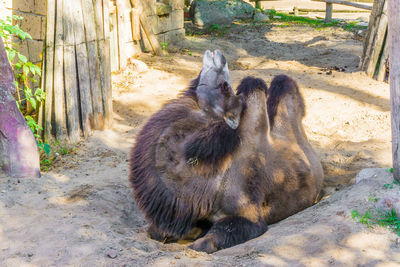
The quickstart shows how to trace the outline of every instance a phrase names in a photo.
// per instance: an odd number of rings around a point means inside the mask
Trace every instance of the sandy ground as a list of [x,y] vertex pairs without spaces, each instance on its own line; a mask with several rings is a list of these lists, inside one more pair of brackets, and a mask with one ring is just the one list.
[[[162,58],[145,54],[139,58],[149,66],[149,71],[137,73],[133,67],[113,76],[114,125],[112,130],[96,132],[85,143],[79,144],[74,152],[59,158],[52,170],[37,179],[10,179],[0,172],[0,266],[267,266],[355,266],[359,264],[369,266],[393,266],[400,263],[399,239],[386,228],[368,229],[352,220],[350,216],[351,209],[365,209],[368,204],[366,200],[371,192],[381,195],[385,193],[381,186],[393,179],[385,170],[376,170],[376,177],[369,183],[361,183],[353,186],[357,171],[369,167],[391,167],[389,86],[373,80],[356,70],[363,45],[358,36],[340,29],[317,30],[309,27],[287,27],[247,24],[233,27],[220,37],[210,35],[190,36],[178,46],[169,46],[170,55]],[[161,244],[146,237],[146,221],[134,204],[128,182],[128,154],[143,123],[166,101],[175,97],[201,69],[201,56],[205,50],[218,48],[227,56],[232,82],[235,87],[244,76],[251,75],[264,78],[269,84],[274,75],[284,73],[294,78],[299,84],[306,101],[307,111],[304,123],[309,140],[321,158],[326,176],[324,187],[325,200],[314,206],[271,227],[265,235],[244,244],[209,255],[192,251],[184,244]],[[333,67],[344,68],[344,72],[326,70]]]

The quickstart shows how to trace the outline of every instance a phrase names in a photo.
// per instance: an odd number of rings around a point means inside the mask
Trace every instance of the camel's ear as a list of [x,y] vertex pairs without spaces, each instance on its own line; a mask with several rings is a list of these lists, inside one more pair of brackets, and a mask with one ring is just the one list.
[[214,53],[214,62],[217,69],[222,69],[226,66],[227,68],[227,63],[226,59],[222,53],[218,50],[215,50]]
[[203,69],[209,69],[214,67],[214,64],[213,57],[210,51],[208,50],[207,49],[203,56]]
[[221,92],[223,96],[228,97],[230,96],[231,89],[228,83],[226,81],[222,83],[222,85],[221,83],[219,87]]

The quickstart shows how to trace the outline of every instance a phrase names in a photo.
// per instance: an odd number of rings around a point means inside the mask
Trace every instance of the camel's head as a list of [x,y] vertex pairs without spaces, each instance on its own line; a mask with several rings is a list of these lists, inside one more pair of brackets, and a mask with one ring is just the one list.
[[234,94],[232,89],[227,82],[220,85],[220,90],[222,97],[221,101],[218,106],[222,108],[222,117],[229,127],[236,129],[239,125],[242,112],[245,107],[245,103],[243,97],[239,95]]
[[215,50],[212,54],[208,49],[203,56],[203,67],[200,74],[198,85],[196,89],[196,93],[200,107],[207,112],[216,117],[223,118],[228,125],[235,130],[238,127],[240,119],[240,115],[243,108],[243,103],[240,97],[236,96],[231,86],[228,67],[226,59],[219,50]]

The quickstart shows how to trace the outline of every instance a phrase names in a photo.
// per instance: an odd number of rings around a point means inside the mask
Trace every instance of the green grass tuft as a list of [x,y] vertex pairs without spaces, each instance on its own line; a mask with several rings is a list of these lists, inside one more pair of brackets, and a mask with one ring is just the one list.
[[322,19],[316,19],[288,14],[279,12],[275,10],[269,10],[265,12],[268,13],[272,21],[283,22],[281,26],[290,26],[294,24],[301,25],[307,25],[319,29],[330,27],[340,27],[348,31],[363,29],[368,28],[364,26],[358,26],[356,22],[342,22],[337,20],[333,20],[327,23]]
[[[374,206],[369,208],[366,212],[361,214],[356,210],[351,210],[351,216],[354,221],[361,223],[365,225],[369,228],[377,225],[383,227],[389,228],[398,235],[400,236],[400,218],[396,213],[394,209],[387,211],[378,209]],[[370,196],[369,200],[374,203],[377,199]]]

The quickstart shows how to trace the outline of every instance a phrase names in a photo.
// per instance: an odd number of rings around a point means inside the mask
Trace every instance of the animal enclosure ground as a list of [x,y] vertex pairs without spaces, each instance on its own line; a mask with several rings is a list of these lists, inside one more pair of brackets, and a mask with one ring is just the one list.
[[[268,263],[275,266],[312,265],[316,266],[391,263],[400,262],[400,243],[394,234],[384,229],[370,230],[351,221],[350,208],[362,208],[369,192],[382,190],[381,184],[390,178],[381,170],[377,175],[382,179],[371,185],[353,186],[334,192],[354,183],[357,171],[369,167],[390,167],[391,160],[389,86],[371,79],[356,70],[362,50],[362,43],[358,35],[336,28],[318,29],[302,26],[282,27],[278,25],[240,24],[223,32],[218,36],[211,34],[190,36],[179,46],[169,46],[170,56],[160,58],[145,54],[139,58],[149,66],[149,71],[138,73],[133,66],[113,76],[113,92],[114,122],[113,129],[95,133],[84,143],[78,145],[75,151],[56,160],[53,168],[39,179],[10,179],[0,172],[0,265],[5,266],[177,266],[183,265],[200,266],[262,266]],[[333,195],[315,206],[272,226],[268,232],[253,241],[210,255],[189,250],[186,244],[161,244],[146,237],[146,221],[134,204],[128,182],[128,153],[141,126],[166,101],[173,98],[198,74],[202,64],[202,55],[206,49],[220,49],[228,59],[232,82],[235,88],[243,77],[250,75],[265,79],[269,85],[274,75],[285,73],[297,81],[305,98],[307,110],[304,125],[308,138],[322,160],[325,174],[324,196]],[[375,243],[370,247],[364,245]]]

